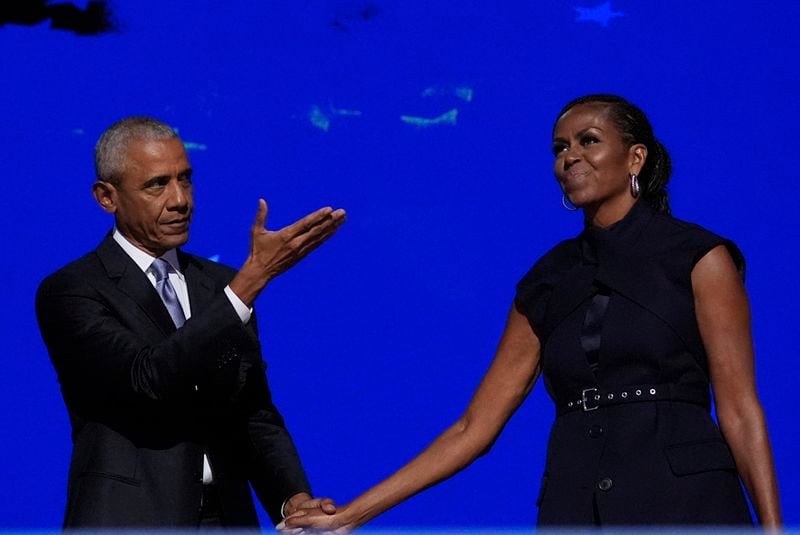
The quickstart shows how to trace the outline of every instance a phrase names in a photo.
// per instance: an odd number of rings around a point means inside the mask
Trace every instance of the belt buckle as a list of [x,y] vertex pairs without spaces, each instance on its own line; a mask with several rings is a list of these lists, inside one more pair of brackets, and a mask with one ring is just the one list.
[[587,388],[582,390],[581,404],[583,412],[588,412],[594,410],[596,410],[599,406],[598,400],[596,398],[597,388]]

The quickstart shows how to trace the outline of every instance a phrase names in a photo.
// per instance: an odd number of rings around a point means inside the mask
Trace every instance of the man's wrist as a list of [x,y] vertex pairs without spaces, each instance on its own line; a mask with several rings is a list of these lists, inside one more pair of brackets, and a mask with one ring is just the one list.
[[252,314],[252,308],[247,306],[229,286],[225,286],[224,291],[234,309],[239,317],[241,322],[245,324],[249,321]]
[[248,259],[241,268],[228,285],[244,305],[251,307],[260,293],[266,285],[267,280],[254,269],[252,262]]
[[300,504],[312,499],[311,495],[305,492],[301,492],[292,495],[284,500],[280,511],[282,518],[285,518],[296,512]]

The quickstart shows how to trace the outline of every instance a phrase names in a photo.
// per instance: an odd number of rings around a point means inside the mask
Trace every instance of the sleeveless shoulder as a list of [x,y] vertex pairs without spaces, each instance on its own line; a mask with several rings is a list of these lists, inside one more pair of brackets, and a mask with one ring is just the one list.
[[572,268],[580,262],[580,252],[578,238],[573,238],[562,241],[552,248],[536,262],[517,284],[516,288],[515,307],[527,317],[537,336],[542,337],[539,327],[543,325],[548,303],[553,290]]
[[745,258],[736,244],[732,241],[716,234],[699,225],[674,218],[674,217],[657,213],[645,233],[645,239],[643,244],[650,254],[654,255],[663,263],[684,276],[690,276],[692,270],[699,260],[718,245],[725,245],[740,275],[744,280],[745,272]]

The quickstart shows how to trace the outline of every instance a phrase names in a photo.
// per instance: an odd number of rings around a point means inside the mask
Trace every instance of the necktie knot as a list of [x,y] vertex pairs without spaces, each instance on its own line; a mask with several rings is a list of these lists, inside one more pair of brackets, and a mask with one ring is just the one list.
[[156,282],[160,282],[168,278],[169,271],[170,267],[169,263],[163,258],[157,258],[151,263],[151,268],[156,278]]

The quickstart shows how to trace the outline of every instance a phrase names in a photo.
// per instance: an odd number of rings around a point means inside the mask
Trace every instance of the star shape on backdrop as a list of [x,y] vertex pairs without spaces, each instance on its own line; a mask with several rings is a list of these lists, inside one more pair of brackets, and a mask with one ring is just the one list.
[[576,22],[595,22],[606,28],[612,19],[624,16],[624,13],[615,11],[613,9],[610,2],[605,2],[594,7],[574,7],[577,13]]

